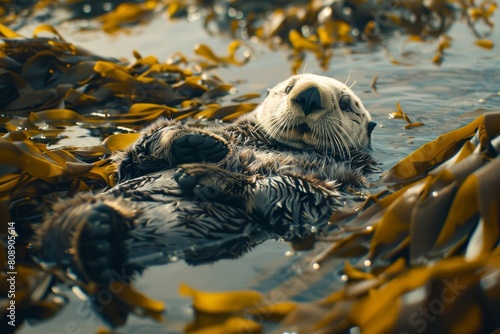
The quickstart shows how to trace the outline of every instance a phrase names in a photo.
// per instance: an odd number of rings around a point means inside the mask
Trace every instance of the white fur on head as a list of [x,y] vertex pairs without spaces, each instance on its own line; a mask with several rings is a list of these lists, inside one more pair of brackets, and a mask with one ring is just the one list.
[[[361,101],[348,86],[332,78],[311,74],[302,74],[293,76],[272,88],[263,103],[256,109],[255,114],[259,125],[269,136],[283,144],[300,149],[314,149],[321,152],[326,151],[332,151],[342,156],[348,157],[353,149],[364,149],[370,145],[368,123],[371,119],[369,112],[365,109]],[[309,108],[308,112],[304,112],[303,98],[298,95],[312,87],[315,87],[319,93],[319,99],[316,92],[316,102]]]

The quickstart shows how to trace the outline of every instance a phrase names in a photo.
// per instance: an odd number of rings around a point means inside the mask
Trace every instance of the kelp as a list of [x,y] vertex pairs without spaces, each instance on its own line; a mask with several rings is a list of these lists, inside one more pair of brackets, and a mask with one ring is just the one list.
[[391,118],[401,118],[405,120],[408,124],[405,125],[404,129],[409,129],[417,127],[424,125],[424,123],[420,122],[412,122],[408,116],[402,109],[402,108],[398,101],[396,104],[397,110],[397,111],[390,113],[389,116]]
[[[3,180],[0,184],[0,194],[2,200],[11,201],[28,195],[34,197],[46,194],[36,188],[46,189],[50,193],[50,184],[73,193],[84,184],[91,190],[115,185],[114,167],[108,158],[111,153],[130,144],[134,135],[118,134],[139,130],[143,125],[162,117],[230,120],[255,108],[255,103],[240,103],[232,105],[221,105],[215,100],[233,91],[234,87],[214,76],[210,77],[202,72],[196,75],[191,67],[199,67],[200,63],[187,63],[186,57],[177,54],[178,64],[172,60],[161,64],[154,56],[144,57],[135,51],[135,63],[128,64],[94,55],[64,40],[52,26],[42,25],[35,30],[35,34],[48,33],[56,35],[52,38],[42,37],[24,38],[6,27],[0,27],[0,34],[4,44],[0,46],[1,58],[3,66],[0,82],[3,94],[1,101],[4,128],[7,133],[2,140],[2,152]],[[46,145],[64,137],[64,126],[75,124],[101,132],[103,139],[111,134],[115,134],[112,148],[106,147],[109,139],[100,146],[87,149],[72,148],[49,150]],[[217,56],[210,51],[212,64],[236,62],[234,54],[240,45],[234,42],[229,45],[229,56]]]
[[[221,319],[226,323],[242,317],[264,321],[280,320],[276,332],[325,333],[343,333],[356,328],[364,333],[413,332],[490,332],[500,327],[500,321],[496,315],[500,302],[500,217],[500,176],[498,172],[500,165],[500,112],[483,115],[466,126],[443,135],[421,147],[397,164],[380,181],[395,190],[372,195],[360,207],[341,209],[332,216],[330,224],[342,227],[323,239],[325,244],[316,244],[321,253],[305,259],[309,272],[298,273],[283,283],[265,294],[248,291],[208,293],[181,286],[181,293],[192,297],[197,317],[204,319],[207,334],[216,325],[206,319]],[[276,300],[275,295],[291,298],[298,293],[297,280],[306,286],[314,285],[318,279],[333,274],[346,283],[319,299],[308,303]],[[237,307],[230,301],[237,296],[242,304]],[[218,301],[216,308],[208,306],[215,297]],[[285,288],[292,283],[294,289]]]
[[[182,285],[180,293],[192,297],[197,319],[184,330],[190,333],[258,332],[266,328],[260,319],[278,321],[280,329],[299,329],[303,332],[340,332],[359,326],[363,332],[410,331],[443,328],[472,331],[492,329],[499,326],[494,314],[499,305],[498,200],[498,115],[485,115],[463,128],[442,136],[418,150],[395,166],[383,179],[390,190],[371,196],[361,208],[337,211],[330,221],[341,230],[324,238],[316,245],[327,248],[308,262],[312,275],[299,277],[302,286],[282,296],[290,298],[307,289],[340,265],[343,284],[315,302],[305,303],[273,298],[273,292],[224,292],[207,294]],[[255,108],[256,104],[245,102],[256,94],[233,99],[234,104],[221,103],[219,98],[233,92],[234,86],[205,71],[216,66],[244,65],[248,60],[251,49],[241,40],[232,41],[225,56],[205,45],[197,45],[194,52],[204,60],[193,61],[181,54],[175,54],[165,62],[134,52],[135,61],[131,63],[95,55],[68,42],[51,26],[43,25],[36,29],[33,38],[26,38],[5,26],[0,26],[0,104],[1,114],[0,165],[0,229],[6,236],[10,225],[15,221],[18,290],[16,295],[17,325],[28,319],[49,319],[65,305],[67,299],[53,287],[61,283],[71,287],[75,294],[90,303],[111,326],[122,326],[131,313],[161,321],[165,306],[136,291],[132,285],[116,282],[107,287],[79,280],[73,273],[39,263],[30,251],[33,230],[55,200],[83,192],[97,192],[116,184],[116,168],[109,156],[133,143],[143,125],[164,116],[204,124],[196,118],[230,120]],[[343,7],[314,1],[269,1],[263,11],[243,7],[252,2],[227,3],[222,13],[215,12],[212,1],[198,1],[193,5],[204,14],[207,29],[218,23],[221,34],[226,23],[232,36],[243,39],[253,37],[271,45],[289,44],[294,54],[294,71],[300,67],[306,53],[312,52],[325,67],[334,46],[359,42],[377,43],[385,34],[398,30],[410,34],[412,42],[424,42],[440,35],[434,63],[440,64],[452,42],[445,34],[459,12],[475,32],[478,47],[495,47],[486,34],[481,34],[474,29],[479,23],[493,28],[490,18],[497,8],[495,2],[451,1],[385,2],[375,7],[369,1],[345,1]],[[107,9],[98,6],[101,2],[77,1],[59,2],[47,0],[36,2],[2,2],[0,16],[3,23],[11,27],[43,8],[69,6],[76,19],[104,15],[98,18],[106,32],[116,33],[131,25],[146,22],[164,8],[172,18],[187,17],[193,12],[189,1],[153,1],[122,4],[113,0]],[[100,145],[52,147],[65,136],[66,127],[75,125],[88,129],[103,139]],[[7,280],[6,244],[3,240],[0,251],[2,326],[6,324]],[[411,122],[398,103],[398,113],[411,127],[421,124]],[[109,297],[109,303],[101,304],[102,296]],[[247,48],[239,59],[240,48]],[[291,284],[295,276],[282,285]],[[14,329],[7,326],[1,333]]]
[[[52,288],[60,283],[73,287],[73,291],[83,299],[90,300],[91,304],[111,326],[122,326],[131,313],[161,321],[165,307],[163,303],[152,300],[135,290],[131,284],[116,282],[107,287],[81,280],[73,274],[40,262],[31,252],[33,235],[43,215],[49,211],[56,200],[84,192],[97,193],[116,184],[116,167],[110,157],[113,153],[124,149],[138,139],[141,127],[162,117],[169,117],[203,126],[211,120],[228,121],[254,109],[257,104],[246,102],[260,94],[248,94],[235,99],[233,103],[220,103],[220,98],[235,92],[234,86],[206,73],[205,69],[239,62],[235,54],[242,44],[234,42],[229,45],[228,56],[217,55],[207,47],[198,53],[208,60],[188,61],[184,55],[176,54],[162,64],[154,56],[142,57],[138,52],[134,52],[135,61],[130,64],[114,59],[97,56],[66,41],[52,26],[44,25],[37,27],[32,38],[26,38],[0,24],[0,93],[1,127],[0,156],[0,228],[6,236],[11,225],[16,236],[16,267],[7,269],[6,255],[7,244],[1,240],[0,250],[2,278],[0,288],[2,333],[10,332],[19,327],[25,319],[47,319],[57,313],[67,301],[63,294],[54,292]],[[87,129],[102,140],[99,145],[52,146],[65,137],[68,129],[75,126]],[[16,327],[8,326],[8,271],[16,271],[16,303]]]
[[[313,53],[323,69],[328,68],[330,59],[333,55],[333,47],[340,45],[351,45],[357,42],[378,43],[388,35],[397,31],[410,35],[410,40],[423,42],[428,41],[435,41],[437,37],[444,36],[457,18],[464,18],[476,38],[475,44],[480,47],[489,49],[493,48],[493,42],[487,38],[494,26],[491,17],[497,9],[497,4],[493,1],[440,0],[424,1],[403,1],[387,0],[381,1],[359,0],[351,0],[339,2],[297,0],[289,2],[277,0],[263,2],[243,1],[186,0],[166,1],[153,0],[128,2],[116,1],[107,1],[105,5],[97,1],[71,1],[63,2],[46,0],[27,2],[22,9],[19,5],[0,11],[0,23],[13,24],[17,21],[34,17],[37,11],[45,9],[45,15],[50,15],[52,9],[61,8],[70,13],[70,19],[95,18],[102,30],[112,34],[125,30],[131,26],[146,23],[161,12],[173,19],[186,18],[191,21],[201,17],[205,28],[212,34],[229,34],[233,39],[242,40],[253,38],[274,47],[285,44],[290,45],[292,52],[292,72],[296,73],[301,66],[306,53]],[[431,61],[439,66],[444,59],[442,51],[450,45],[439,38],[436,54]],[[405,62],[388,59],[395,64],[405,64]],[[478,29],[482,25],[490,30]],[[201,50],[204,54],[209,55],[209,51]]]
[[[30,112],[51,109],[70,109],[78,113],[86,115],[103,110],[112,117],[128,111],[134,103],[151,103],[170,106],[170,114],[192,112],[196,117],[196,111],[203,109],[203,104],[210,103],[218,97],[229,93],[234,87],[215,78],[204,75],[195,75],[194,67],[203,69],[203,62],[186,65],[166,63],[161,63],[153,56],[143,58],[136,52],[136,62],[129,65],[113,59],[107,59],[93,55],[63,40],[51,26],[41,26],[35,32],[48,32],[56,34],[55,38],[36,38],[29,39],[21,38],[14,32],[5,27],[0,28],[0,36],[4,43],[0,48],[2,55],[1,61],[6,64],[0,76],[0,86],[4,97],[0,103],[4,115],[26,116]],[[229,56],[216,56],[206,45],[203,52],[197,51],[202,55],[210,58],[213,67],[228,63],[239,63],[234,54],[241,44],[235,41],[229,44]]]

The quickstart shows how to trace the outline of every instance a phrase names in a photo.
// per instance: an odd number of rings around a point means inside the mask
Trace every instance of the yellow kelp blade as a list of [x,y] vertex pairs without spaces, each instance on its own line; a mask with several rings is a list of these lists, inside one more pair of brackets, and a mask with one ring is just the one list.
[[120,151],[125,149],[131,145],[140,138],[140,133],[127,133],[125,134],[118,134],[112,135],[107,138],[100,144],[113,152]]
[[99,18],[102,22],[102,29],[108,33],[115,33],[125,26],[132,24],[137,24],[145,21],[152,13],[156,6],[158,1],[149,0],[144,3],[122,3],[116,8],[113,11],[103,15]]
[[116,291],[115,294],[119,299],[128,305],[133,308],[137,307],[143,309],[143,311],[148,311],[158,313],[165,312],[165,306],[163,302],[157,301],[150,298],[139,292],[129,283],[116,281],[109,284],[112,291]]
[[248,62],[250,55],[249,51],[245,52],[243,60],[238,60],[236,57],[236,53],[239,48],[243,46],[248,47],[243,41],[233,40],[228,46],[228,56],[220,56],[216,55],[213,51],[208,45],[204,44],[198,44],[194,46],[194,50],[195,54],[201,56],[215,64],[228,64],[240,66]]
[[487,122],[490,129],[488,131],[490,134],[499,132],[500,126],[500,113],[490,113],[481,116],[469,124],[463,127],[440,136],[435,140],[425,144],[420,148],[401,161],[388,171],[383,177],[383,181],[387,183],[394,183],[406,180],[413,180],[424,175],[426,171],[454,155],[460,148],[465,140],[473,136],[478,126]]
[[246,333],[253,334],[262,333],[262,325],[256,322],[246,318],[240,317],[231,317],[219,324],[214,325],[201,328],[197,328],[194,326],[187,326],[184,332],[187,334],[235,334]]
[[207,313],[229,313],[238,312],[250,307],[254,307],[263,300],[263,296],[259,293],[255,291],[250,291],[216,292],[205,292],[199,291],[183,283],[179,288],[179,293],[184,296],[192,297],[193,301],[193,306],[196,310]]
[[[339,219],[334,221],[344,229],[344,239],[332,238],[333,245],[313,261],[333,261],[351,253],[357,243],[361,251],[366,241],[361,236],[369,237],[370,251],[364,256],[358,252],[353,258],[359,259],[344,266],[345,286],[316,303],[301,305],[293,310],[279,328],[281,332],[293,326],[300,332],[338,333],[357,326],[364,333],[409,332],[432,332],[444,328],[451,332],[489,332],[500,325],[495,309],[500,305],[500,250],[499,177],[500,159],[497,153],[500,148],[498,113],[492,113],[481,117],[462,129],[443,135],[439,139],[448,146],[452,142],[464,143],[455,155],[440,159],[441,165],[430,172],[426,170],[427,177],[384,197],[374,199],[372,206],[365,206],[355,219],[344,224]],[[311,316],[312,309],[321,316]],[[370,227],[374,232],[369,234],[365,227]],[[426,156],[434,160],[435,154]],[[424,160],[424,155],[420,154],[420,161]]]

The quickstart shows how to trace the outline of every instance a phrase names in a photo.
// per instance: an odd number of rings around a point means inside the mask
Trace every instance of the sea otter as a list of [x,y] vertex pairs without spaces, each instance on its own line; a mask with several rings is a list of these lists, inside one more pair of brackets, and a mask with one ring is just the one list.
[[264,101],[252,112],[229,124],[220,124],[205,128],[193,127],[171,119],[160,120],[145,129],[138,141],[125,151],[114,156],[119,167],[120,183],[114,188],[96,196],[83,195],[58,203],[46,218],[39,232],[36,244],[42,259],[68,266],[85,278],[104,283],[122,277],[149,265],[183,259],[190,264],[206,263],[224,258],[236,258],[252,247],[270,238],[279,238],[293,242],[316,235],[323,230],[339,201],[338,190],[348,186],[360,187],[364,185],[364,176],[378,169],[370,154],[371,133],[375,125],[359,98],[344,84],[332,78],[310,74],[294,75],[270,89]]

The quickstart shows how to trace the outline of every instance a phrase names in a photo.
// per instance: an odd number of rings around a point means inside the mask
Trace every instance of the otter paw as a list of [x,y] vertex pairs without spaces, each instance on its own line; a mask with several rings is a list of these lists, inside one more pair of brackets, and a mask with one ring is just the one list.
[[205,164],[187,164],[176,170],[174,174],[174,180],[178,183],[181,188],[189,189],[193,189],[196,187],[200,188],[200,187],[209,183],[210,179],[214,180],[220,178],[219,174],[223,174],[230,173],[216,166]]
[[102,202],[92,207],[77,237],[75,246],[76,252],[74,259],[78,268],[87,277],[97,282],[106,284],[114,279],[118,279],[117,275],[121,270],[126,258],[122,243],[124,231],[118,226],[119,222],[118,213],[107,205]]
[[191,134],[188,134],[175,139],[172,145],[172,149],[174,157],[178,164],[197,162],[217,162],[221,160],[229,153],[229,149],[226,143],[218,139],[211,136],[198,133]]
[[205,164],[189,164],[181,166],[174,174],[174,180],[178,183],[180,187],[193,193],[197,199],[208,201],[217,201],[226,203],[235,200],[247,197],[256,181],[256,176],[249,177],[244,175],[231,172],[213,165]]

